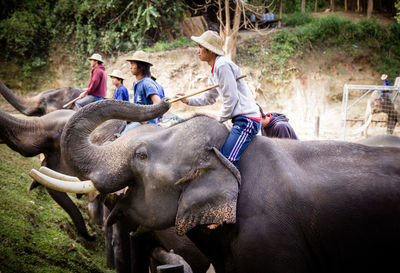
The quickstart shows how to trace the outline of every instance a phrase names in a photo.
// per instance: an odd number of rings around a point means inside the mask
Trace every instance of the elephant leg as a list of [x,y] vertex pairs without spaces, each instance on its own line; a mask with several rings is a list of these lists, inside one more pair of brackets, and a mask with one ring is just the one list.
[[123,272],[129,272],[131,267],[130,256],[130,243],[129,232],[118,222],[112,226],[113,228],[112,241],[112,245],[114,252],[114,261],[115,269],[116,273]]
[[388,118],[387,132],[385,133],[389,134],[393,134],[394,129],[397,122],[397,118],[395,114],[389,113]]
[[96,238],[96,234],[90,235],[86,227],[85,222],[79,210],[66,193],[60,192],[47,188],[46,188],[51,197],[68,213],[72,220],[79,234],[85,239],[89,241],[94,241]]
[[[104,225],[103,228],[103,233],[105,242],[106,260],[106,267],[111,269],[115,269],[114,260],[114,252],[112,243],[113,227],[114,226],[110,226]],[[105,206],[103,204],[103,218],[102,222],[104,223],[110,213],[109,209]]]
[[149,271],[151,250],[154,246],[152,238],[147,234],[143,234],[135,237],[130,235],[130,238],[131,272],[138,273],[148,273]]

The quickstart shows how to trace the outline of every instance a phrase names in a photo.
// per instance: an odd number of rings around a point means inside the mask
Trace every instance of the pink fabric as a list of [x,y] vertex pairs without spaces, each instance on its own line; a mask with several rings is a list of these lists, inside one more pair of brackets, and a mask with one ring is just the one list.
[[107,77],[105,71],[105,67],[102,65],[97,65],[92,71],[91,80],[88,89],[88,95],[92,95],[98,97],[105,97],[106,95],[107,82]]

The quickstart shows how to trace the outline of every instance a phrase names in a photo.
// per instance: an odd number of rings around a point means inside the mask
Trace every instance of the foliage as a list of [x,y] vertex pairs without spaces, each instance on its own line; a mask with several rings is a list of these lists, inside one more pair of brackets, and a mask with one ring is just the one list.
[[[24,158],[5,146],[1,144],[0,153],[2,159],[0,166],[0,267],[3,272],[112,272],[105,268],[104,240],[97,229],[98,237],[96,242],[85,246],[86,242],[78,236],[68,215],[56,204],[43,187],[38,188],[29,193],[26,192],[26,186],[32,181],[27,174],[32,167],[38,168],[40,164],[37,158]],[[84,201],[73,198],[75,203],[84,209]]]
[[397,22],[400,23],[400,0],[399,0],[395,3],[395,7],[397,10],[398,11],[396,17]]
[[[287,68],[289,60],[294,57],[301,57],[305,52],[323,50],[330,48],[335,48],[341,50],[353,49],[353,54],[357,54],[356,48],[362,48],[362,52],[368,52],[370,56],[371,64],[378,72],[387,74],[392,78],[397,77],[400,69],[400,24],[396,23],[386,27],[374,20],[361,20],[354,22],[335,15],[332,15],[312,20],[308,23],[289,30],[283,30],[274,35],[268,49],[268,58],[265,58],[264,48],[251,52],[252,45],[245,44],[243,48],[238,49],[238,54],[245,52],[252,58],[262,60],[263,65],[263,69],[267,78],[278,74],[283,78],[287,78],[290,70]],[[286,17],[289,18],[294,17],[292,14]],[[297,22],[295,25],[302,24]]]
[[289,15],[285,14],[282,17],[282,21],[283,21],[285,26],[292,27],[304,25],[309,23],[312,21],[312,17],[310,16],[306,13],[299,12],[295,12],[295,13]]
[[187,37],[182,36],[172,41],[159,41],[155,43],[152,47],[148,47],[144,49],[145,51],[149,52],[153,52],[171,50],[179,48],[183,48],[191,46],[196,46],[196,43],[192,40],[187,38]]
[[180,19],[184,17],[183,1],[164,0],[156,1],[141,0],[137,1],[127,0],[35,0],[27,1],[13,0],[3,4],[0,14],[0,46],[5,49],[0,54],[7,61],[13,60],[25,68],[23,76],[32,78],[37,68],[45,66],[48,62],[48,56],[52,46],[60,47],[69,52],[74,52],[71,56],[78,65],[76,71],[80,72],[88,66],[83,60],[93,53],[98,52],[104,55],[116,54],[133,50],[139,47],[149,46],[160,40],[171,40],[177,36],[179,32],[178,24]]

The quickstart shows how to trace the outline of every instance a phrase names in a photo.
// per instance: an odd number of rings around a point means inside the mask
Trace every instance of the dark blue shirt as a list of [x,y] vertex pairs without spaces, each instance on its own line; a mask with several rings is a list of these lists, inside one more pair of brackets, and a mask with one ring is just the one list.
[[123,85],[121,85],[118,89],[116,88],[114,92],[114,99],[119,100],[125,101],[129,101],[129,96],[127,88]]
[[[137,83],[133,82],[133,91],[134,95],[133,102],[138,104],[145,105],[152,105],[153,103],[151,99],[152,94],[153,95],[158,95],[161,99],[165,97],[164,93],[164,89],[159,84],[149,77],[145,77],[138,82]],[[151,120],[150,119],[149,123],[155,123],[155,124],[159,122],[159,118]]]
[[389,79],[388,81],[387,79],[383,81],[383,85],[386,86],[390,86],[390,84]]

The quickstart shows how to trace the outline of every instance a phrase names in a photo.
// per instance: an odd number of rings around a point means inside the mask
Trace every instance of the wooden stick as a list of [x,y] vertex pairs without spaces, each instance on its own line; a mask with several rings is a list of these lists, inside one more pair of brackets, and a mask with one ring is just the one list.
[[75,102],[81,98],[78,97],[74,99],[64,105],[63,104],[63,108],[67,108],[68,107]]
[[[182,96],[177,98],[172,98],[168,101],[171,103],[173,103],[182,100],[182,99],[190,97],[207,91],[215,88],[219,87],[219,84],[218,84],[211,86],[202,90],[191,93],[187,95]],[[241,79],[246,77],[246,75],[243,75],[239,77],[235,80],[237,81]]]

